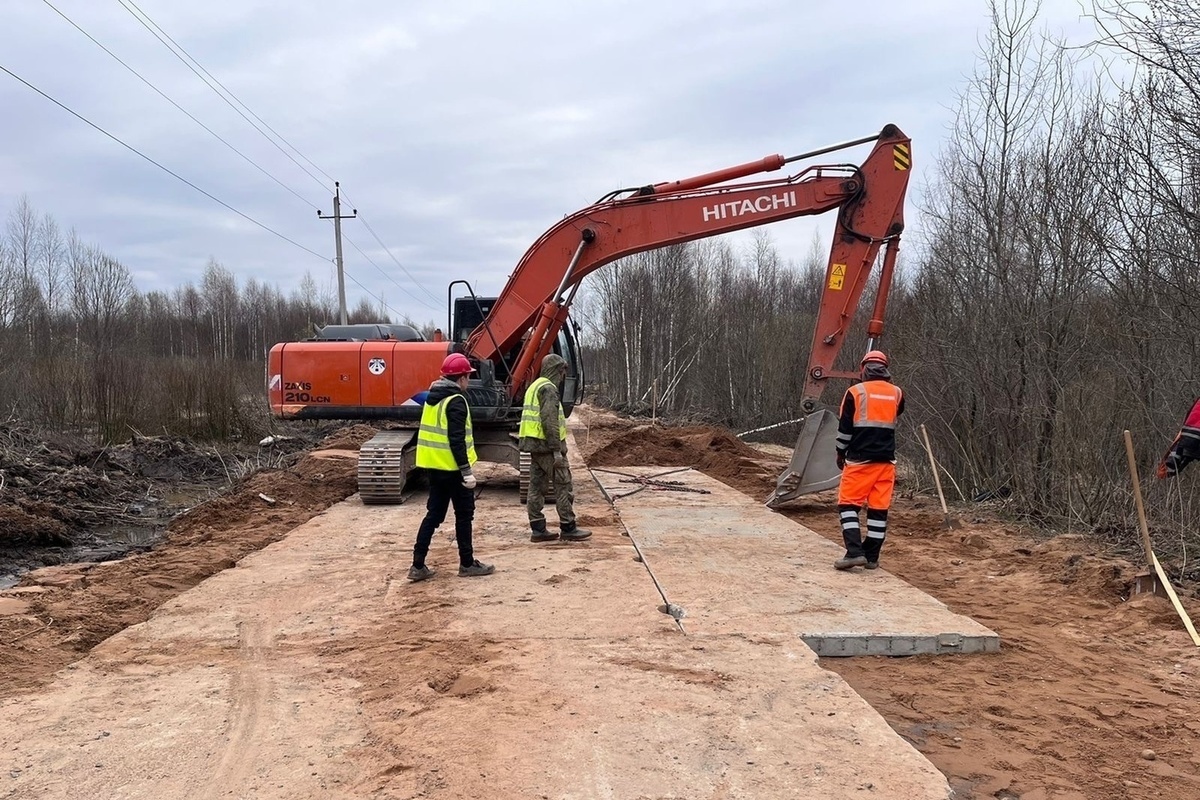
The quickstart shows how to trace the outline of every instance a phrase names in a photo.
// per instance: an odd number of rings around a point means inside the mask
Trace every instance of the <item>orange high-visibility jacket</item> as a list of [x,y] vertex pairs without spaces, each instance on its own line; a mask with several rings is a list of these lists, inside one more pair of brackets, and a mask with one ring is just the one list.
[[848,389],[843,398],[839,416],[839,429],[836,447],[851,462],[895,461],[895,430],[898,418],[904,409],[903,394],[899,387],[885,380],[872,380],[855,384]]

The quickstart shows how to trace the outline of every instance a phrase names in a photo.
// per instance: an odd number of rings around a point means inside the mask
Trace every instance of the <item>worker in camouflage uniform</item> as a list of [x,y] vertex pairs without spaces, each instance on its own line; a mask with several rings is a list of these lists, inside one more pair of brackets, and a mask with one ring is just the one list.
[[[551,353],[543,359],[539,378],[532,382],[525,394],[523,412],[519,432],[519,448],[531,456],[527,511],[532,531],[531,542],[566,541],[581,541],[591,536],[591,532],[578,527],[573,507],[573,482],[567,459],[567,438],[566,417],[560,401],[559,387],[566,375],[566,362],[561,356]],[[543,509],[552,478],[560,527],[560,533],[549,532]]]

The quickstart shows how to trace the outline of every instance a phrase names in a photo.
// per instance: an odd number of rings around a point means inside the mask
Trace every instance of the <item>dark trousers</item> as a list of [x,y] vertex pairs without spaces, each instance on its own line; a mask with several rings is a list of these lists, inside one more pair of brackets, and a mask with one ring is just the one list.
[[475,498],[472,490],[463,485],[461,473],[439,470],[425,470],[431,484],[427,505],[427,513],[420,526],[413,552],[413,566],[423,567],[436,529],[445,519],[449,506],[453,504],[455,515],[455,532],[461,566],[469,566],[474,563],[472,536],[472,525],[475,507]]
[[861,536],[859,513],[861,507],[851,504],[839,504],[838,509],[847,557],[865,556],[869,562],[878,562],[882,547],[886,536],[887,527],[888,509],[867,508],[867,533],[865,542]]
[[544,530],[546,523],[544,510],[545,497],[553,480],[555,490],[556,506],[560,527],[564,530],[572,530],[576,525],[576,516],[573,509],[573,480],[566,457],[556,463],[553,453],[530,453],[531,459],[529,487],[527,497],[527,513],[532,528]]

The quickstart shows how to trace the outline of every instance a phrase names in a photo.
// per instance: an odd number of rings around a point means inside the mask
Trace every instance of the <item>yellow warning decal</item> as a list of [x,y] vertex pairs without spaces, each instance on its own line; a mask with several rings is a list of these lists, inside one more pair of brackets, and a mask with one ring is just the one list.
[[893,157],[895,169],[901,171],[908,170],[911,164],[911,159],[909,147],[903,144],[896,144],[893,148]]
[[842,290],[844,283],[846,271],[846,265],[834,263],[831,270],[828,286],[829,290]]

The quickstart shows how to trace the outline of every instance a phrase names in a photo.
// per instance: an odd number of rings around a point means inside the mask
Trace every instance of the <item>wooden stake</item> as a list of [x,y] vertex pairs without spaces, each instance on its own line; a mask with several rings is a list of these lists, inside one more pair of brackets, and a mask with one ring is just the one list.
[[929,459],[933,476],[944,518],[944,524],[946,528],[955,528],[961,526],[957,520],[952,520],[948,512],[948,508],[944,496],[941,484],[937,465],[933,455],[930,441],[924,424],[921,424],[919,427]]
[[1186,611],[1183,607],[1155,555],[1151,551],[1151,556],[1155,570],[1162,585],[1196,646],[1200,648],[1200,637]]
[[1152,545],[1142,499],[1134,449],[1130,432],[1129,430],[1124,430],[1123,435],[1126,447],[1128,464],[1132,483],[1136,509],[1138,514],[1139,526],[1147,565],[1152,569],[1155,562]]
[[1130,430],[1125,430],[1123,434],[1127,452],[1127,456],[1143,545],[1149,566],[1153,569],[1196,646],[1200,648],[1200,636],[1178,598],[1171,584],[1153,551],[1142,499],[1133,445]]

